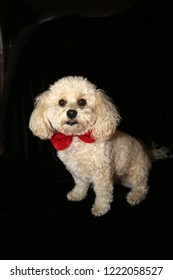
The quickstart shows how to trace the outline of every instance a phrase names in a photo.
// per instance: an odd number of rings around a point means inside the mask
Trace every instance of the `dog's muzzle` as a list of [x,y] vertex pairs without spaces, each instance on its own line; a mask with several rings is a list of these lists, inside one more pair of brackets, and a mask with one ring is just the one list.
[[78,123],[76,119],[75,121],[75,117],[77,116],[77,111],[73,109],[69,109],[67,112],[67,116],[70,120],[67,121],[67,124],[70,125],[74,125]]
[[77,115],[77,111],[72,109],[70,109],[67,111],[67,115],[69,119],[74,119]]

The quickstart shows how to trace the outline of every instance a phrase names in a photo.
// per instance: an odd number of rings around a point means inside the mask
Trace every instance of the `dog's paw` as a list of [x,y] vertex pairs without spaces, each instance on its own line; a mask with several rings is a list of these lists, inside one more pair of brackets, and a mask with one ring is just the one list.
[[67,199],[70,201],[79,201],[83,200],[86,196],[86,192],[80,192],[75,190],[71,190],[67,195]]
[[130,191],[127,196],[127,201],[130,205],[134,206],[137,205],[146,198],[147,192],[146,190],[146,192],[140,191]]
[[101,216],[107,213],[110,209],[110,205],[109,204],[103,205],[105,206],[95,203],[92,208],[92,210],[91,210],[93,215],[97,217]]

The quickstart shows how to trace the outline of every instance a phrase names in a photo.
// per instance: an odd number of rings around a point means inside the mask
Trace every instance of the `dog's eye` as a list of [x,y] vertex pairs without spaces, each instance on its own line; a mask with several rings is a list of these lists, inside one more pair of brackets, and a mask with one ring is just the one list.
[[68,102],[63,99],[62,99],[60,100],[59,100],[58,104],[62,107],[64,107],[66,104]]
[[85,99],[79,99],[77,102],[79,106],[85,106],[87,102],[86,101]]

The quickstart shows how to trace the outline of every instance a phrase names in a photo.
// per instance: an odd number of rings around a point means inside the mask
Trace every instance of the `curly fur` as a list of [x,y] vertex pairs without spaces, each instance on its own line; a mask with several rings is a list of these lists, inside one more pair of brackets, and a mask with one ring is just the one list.
[[[94,204],[92,208],[92,212],[95,216],[99,216],[103,215],[110,210],[111,203],[113,200],[113,192],[114,182],[117,181],[131,190],[127,195],[127,201],[132,205],[136,205],[146,198],[148,190],[148,177],[151,166],[151,160],[149,155],[142,144],[133,137],[118,130],[117,127],[120,121],[120,117],[117,108],[103,91],[99,89],[85,78],[76,76],[70,76],[58,80],[54,85],[50,86],[49,90],[43,93],[36,98],[35,107],[31,115],[29,126],[34,135],[42,139],[50,139],[56,131],[69,135],[79,135],[84,134],[90,130],[96,142],[90,144],[82,142],[78,137],[74,137],[70,146],[64,150],[57,152],[57,156],[60,158],[74,178],[75,186],[67,195],[68,200],[77,201],[84,199],[87,194],[88,188],[92,185],[96,195]],[[68,117],[67,110],[76,110],[76,116],[72,119]],[[86,101],[82,106],[80,100]]]

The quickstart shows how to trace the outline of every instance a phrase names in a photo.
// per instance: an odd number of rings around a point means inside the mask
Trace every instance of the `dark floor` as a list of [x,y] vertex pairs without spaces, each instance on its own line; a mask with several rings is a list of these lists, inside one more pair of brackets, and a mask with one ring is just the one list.
[[0,257],[10,259],[167,259],[172,258],[172,225],[173,214],[172,191],[172,175],[173,159],[164,160],[155,163],[151,172],[149,181],[150,187],[150,192],[146,200],[138,206],[133,207],[127,204],[125,197],[127,190],[121,186],[115,186],[115,197],[111,211],[104,216],[96,219],[91,213],[91,206],[94,200],[94,196],[91,190],[84,202],[68,202],[66,198],[66,194],[73,185],[72,178],[61,164],[52,160],[52,162],[41,162],[25,161],[20,158],[3,158],[0,167],[1,173],[0,220],[1,225],[0,238]]

